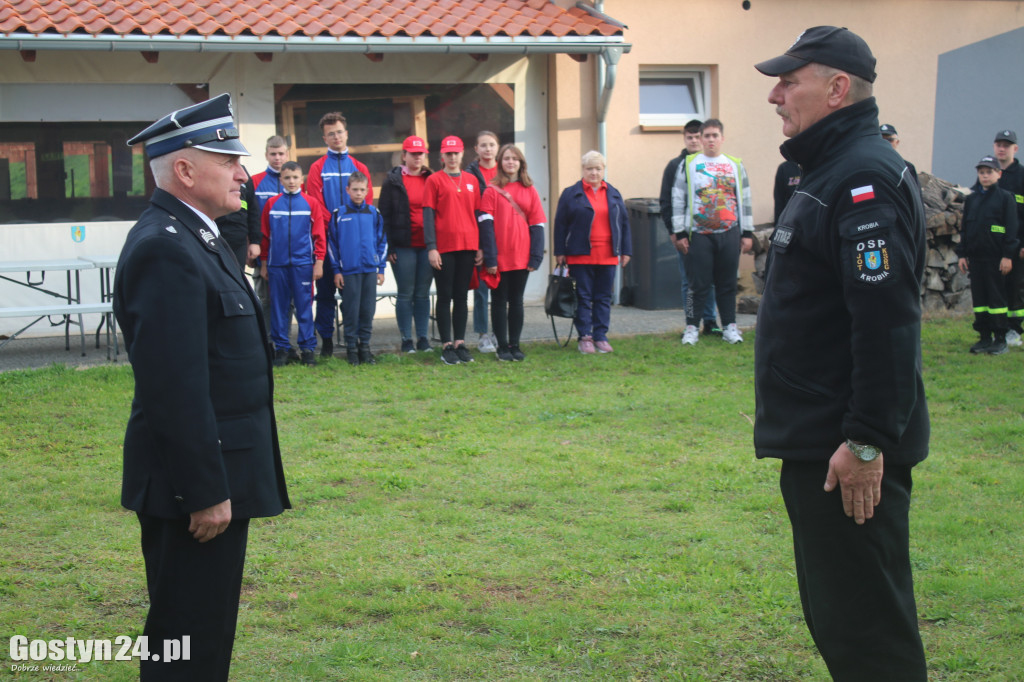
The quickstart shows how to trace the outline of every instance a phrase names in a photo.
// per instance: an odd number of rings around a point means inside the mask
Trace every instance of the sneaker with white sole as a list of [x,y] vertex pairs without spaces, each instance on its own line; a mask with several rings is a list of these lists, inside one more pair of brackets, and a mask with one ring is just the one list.
[[688,325],[685,330],[681,338],[682,345],[696,345],[699,340],[699,329],[693,325]]
[[1016,347],[1022,346],[1022,338],[1020,333],[1015,330],[1010,330],[1006,331],[1005,341],[1007,346]]
[[495,352],[496,348],[490,334],[484,333],[480,334],[477,347],[479,352],[486,353]]
[[743,342],[743,338],[735,323],[731,323],[722,330],[722,339],[731,344],[734,344]]

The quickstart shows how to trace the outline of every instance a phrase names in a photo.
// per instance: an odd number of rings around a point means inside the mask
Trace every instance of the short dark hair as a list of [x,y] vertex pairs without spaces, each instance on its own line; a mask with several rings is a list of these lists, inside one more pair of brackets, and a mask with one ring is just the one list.
[[706,129],[710,128],[714,128],[718,129],[722,133],[724,133],[724,126],[720,120],[714,118],[710,118],[700,125],[700,132],[703,133]]
[[296,170],[302,173],[302,167],[298,162],[294,161],[287,161],[282,165],[281,170],[282,173],[287,170],[294,171]]
[[339,112],[328,112],[321,117],[318,124],[322,133],[325,127],[325,126],[341,122],[347,132],[347,119]]
[[367,176],[360,171],[355,171],[349,175],[348,180],[349,185],[353,182],[362,182],[369,183]]
[[692,134],[695,133],[699,133],[701,129],[702,122],[697,119],[691,119],[684,127],[684,132]]

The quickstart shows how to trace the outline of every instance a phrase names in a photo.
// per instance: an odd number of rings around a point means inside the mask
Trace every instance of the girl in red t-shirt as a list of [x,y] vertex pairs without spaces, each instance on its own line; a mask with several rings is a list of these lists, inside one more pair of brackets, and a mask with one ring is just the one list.
[[437,324],[443,345],[442,360],[445,364],[456,364],[474,361],[464,341],[468,314],[467,294],[474,267],[482,262],[482,255],[479,249],[479,228],[475,217],[480,197],[477,178],[461,170],[464,147],[461,139],[453,135],[442,139],[441,152],[444,168],[427,178],[423,207],[424,236],[430,264],[435,270]]
[[524,317],[523,299],[528,275],[539,267],[543,257],[545,216],[539,196],[528,173],[526,160],[521,150],[513,144],[506,144],[498,151],[498,173],[483,195],[480,208],[480,233],[485,266],[491,275],[500,273],[500,282],[492,294],[491,309],[491,322],[498,344],[496,357],[500,361],[522,361],[525,357],[519,345]]

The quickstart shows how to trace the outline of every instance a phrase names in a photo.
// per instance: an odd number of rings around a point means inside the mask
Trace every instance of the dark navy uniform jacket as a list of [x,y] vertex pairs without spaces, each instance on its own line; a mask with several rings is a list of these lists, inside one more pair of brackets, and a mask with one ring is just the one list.
[[888,464],[911,465],[927,457],[929,424],[922,378],[920,339],[920,284],[925,260],[926,236],[920,191],[901,157],[878,134],[877,106],[873,97],[833,112],[782,145],[783,156],[798,163],[804,172],[798,189],[781,214],[771,241],[764,294],[758,313],[755,354],[756,410],[754,438],[757,457],[826,461],[846,438],[880,447]]
[[198,215],[171,194],[157,188],[147,209],[129,233],[118,263],[114,288],[114,310],[134,372],[135,392],[125,436],[122,503],[127,509],[172,520],[230,499],[233,519],[273,516],[290,506],[283,473],[275,420],[271,361],[260,305],[223,240],[216,238]]

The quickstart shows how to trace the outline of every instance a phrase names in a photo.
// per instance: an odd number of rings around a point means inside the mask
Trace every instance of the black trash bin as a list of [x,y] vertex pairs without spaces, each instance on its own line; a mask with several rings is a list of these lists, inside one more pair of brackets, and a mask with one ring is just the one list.
[[662,221],[659,200],[652,198],[635,198],[626,200],[633,240],[633,256],[629,265],[623,269],[623,290],[620,299],[622,303],[648,310],[679,309],[683,307],[681,296],[681,279],[677,252]]

